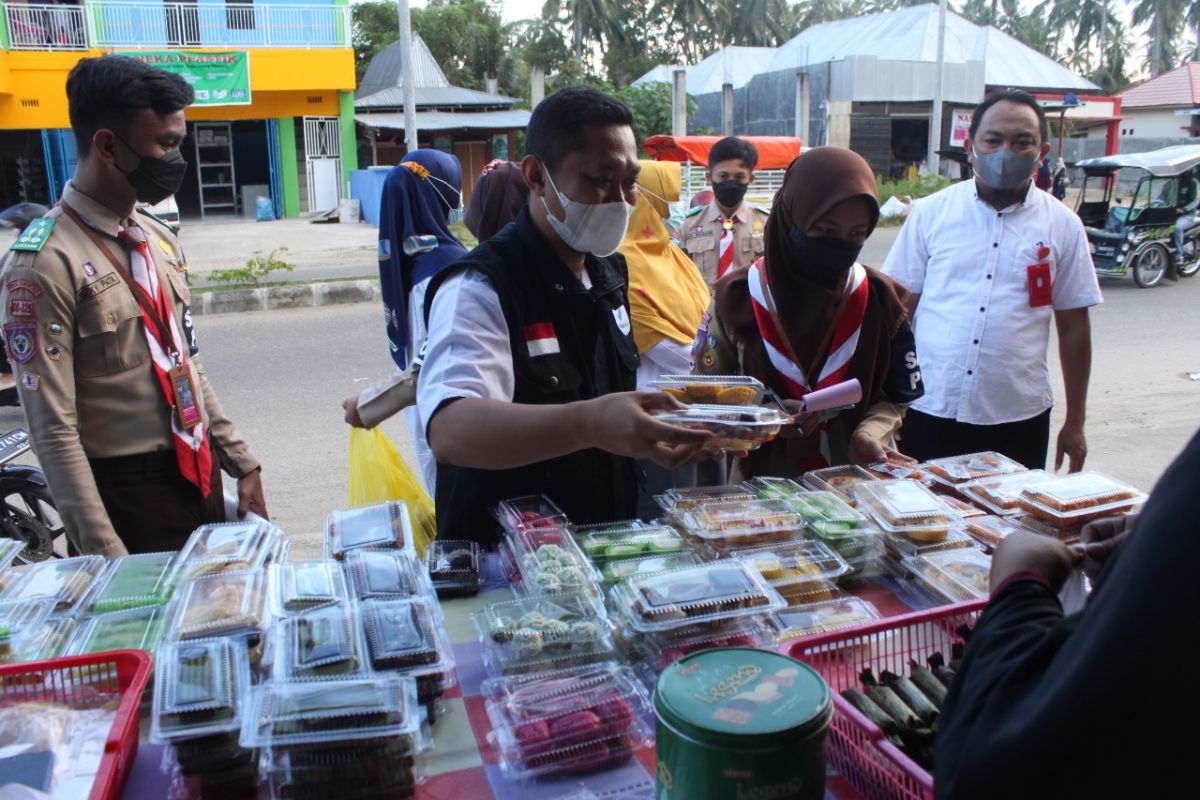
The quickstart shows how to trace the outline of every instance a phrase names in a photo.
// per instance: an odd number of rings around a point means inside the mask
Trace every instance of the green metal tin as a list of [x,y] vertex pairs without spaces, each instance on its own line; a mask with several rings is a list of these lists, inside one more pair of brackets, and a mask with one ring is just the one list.
[[781,654],[748,648],[725,648],[694,653],[669,666],[659,677],[654,701],[657,721],[657,800],[818,800],[824,797],[825,773],[825,738],[833,710],[829,686],[811,667]]

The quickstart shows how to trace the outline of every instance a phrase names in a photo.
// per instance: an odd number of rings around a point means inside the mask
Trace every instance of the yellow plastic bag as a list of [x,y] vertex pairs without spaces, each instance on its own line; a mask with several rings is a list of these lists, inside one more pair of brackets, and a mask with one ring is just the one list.
[[413,474],[401,455],[383,431],[378,428],[369,429],[351,428],[349,455],[349,505],[354,506],[367,505],[394,500],[404,501],[409,509],[418,554],[423,555],[426,546],[433,541],[437,534],[434,504],[417,477]]

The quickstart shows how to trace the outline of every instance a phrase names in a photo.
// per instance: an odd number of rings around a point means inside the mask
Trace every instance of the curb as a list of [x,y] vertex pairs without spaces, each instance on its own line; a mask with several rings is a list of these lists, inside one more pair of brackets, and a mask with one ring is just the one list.
[[379,280],[355,280],[335,281],[297,285],[265,286],[252,289],[209,292],[193,295],[191,310],[194,315],[205,315],[352,304],[377,301],[381,295]]

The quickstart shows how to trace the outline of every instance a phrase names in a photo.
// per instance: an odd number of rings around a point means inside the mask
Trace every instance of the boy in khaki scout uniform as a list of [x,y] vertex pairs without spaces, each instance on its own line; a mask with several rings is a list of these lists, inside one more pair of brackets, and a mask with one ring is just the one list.
[[753,177],[758,158],[757,150],[748,140],[727,136],[710,149],[708,175],[715,196],[712,203],[691,210],[684,221],[681,233],[684,248],[698,267],[709,288],[730,269],[748,266],[765,253],[763,234],[769,211],[744,203],[744,197]]
[[72,544],[82,552],[109,556],[178,549],[198,524],[225,521],[220,467],[238,478],[239,516],[251,509],[266,517],[259,465],[231,421],[225,416],[205,375],[192,327],[182,248],[168,227],[135,209],[136,202],[157,203],[177,191],[188,166],[178,150],[185,134],[183,109],[193,101],[193,90],[182,78],[127,58],[109,56],[81,60],[66,80],[70,114],[80,156],[74,179],[65,187],[60,206],[30,225],[11,249],[0,276],[4,334],[34,445]]

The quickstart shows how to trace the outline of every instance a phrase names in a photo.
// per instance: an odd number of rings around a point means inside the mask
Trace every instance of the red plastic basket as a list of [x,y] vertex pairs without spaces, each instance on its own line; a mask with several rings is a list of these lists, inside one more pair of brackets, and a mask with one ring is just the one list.
[[105,751],[90,794],[90,800],[114,800],[119,797],[137,751],[139,742],[139,705],[151,672],[152,659],[148,653],[135,650],[119,650],[86,655],[0,666],[0,681],[3,693],[0,703],[39,701],[78,706],[94,701],[97,693],[120,696],[119,706],[105,745]]
[[888,741],[882,731],[840,696],[842,690],[858,685],[858,675],[864,669],[887,670],[906,675],[910,657],[922,664],[931,652],[940,651],[949,659],[952,644],[961,640],[954,630],[964,624],[973,625],[988,601],[984,600],[936,608],[881,620],[864,625],[811,636],[792,642],[783,649],[785,653],[814,667],[826,680],[833,691],[834,713],[829,732],[828,760],[841,776],[866,797],[923,800],[933,797],[933,780],[931,775]]

